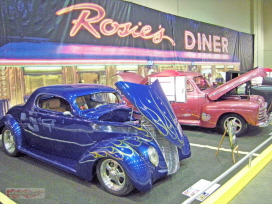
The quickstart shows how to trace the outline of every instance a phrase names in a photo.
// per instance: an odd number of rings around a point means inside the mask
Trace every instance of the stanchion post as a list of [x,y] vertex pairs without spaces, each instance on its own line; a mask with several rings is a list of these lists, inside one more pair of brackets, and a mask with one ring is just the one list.
[[223,135],[222,136],[220,143],[217,150],[216,155],[217,157],[220,148],[221,148],[223,142],[226,134],[227,132],[229,133],[230,145],[232,152],[232,154],[233,162],[236,163],[235,154],[234,150],[235,151],[237,151],[238,158],[239,156],[238,147],[239,147],[236,143],[236,138],[235,131],[236,129],[234,121],[230,120],[232,121],[228,121]]

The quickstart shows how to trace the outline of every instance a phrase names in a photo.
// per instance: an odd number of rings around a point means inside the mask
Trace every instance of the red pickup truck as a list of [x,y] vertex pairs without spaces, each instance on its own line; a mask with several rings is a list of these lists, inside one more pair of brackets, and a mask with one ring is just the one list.
[[211,85],[202,74],[196,72],[167,70],[159,73],[154,73],[146,77],[135,77],[137,74],[125,72],[117,74],[122,77],[124,81],[128,81],[143,84],[148,84],[148,77],[169,76],[186,76],[187,80],[187,103],[182,103],[172,102],[171,104],[180,124],[185,125],[199,126],[209,128],[217,128],[222,132],[225,130],[227,121],[234,120],[236,127],[236,136],[240,136],[244,134],[248,127],[248,125],[264,127],[269,125],[272,117],[267,114],[267,104],[262,96],[254,95],[238,95],[235,90],[241,85],[256,77],[262,76],[263,77],[267,75],[263,68],[259,68],[248,72],[225,83],[217,87]]

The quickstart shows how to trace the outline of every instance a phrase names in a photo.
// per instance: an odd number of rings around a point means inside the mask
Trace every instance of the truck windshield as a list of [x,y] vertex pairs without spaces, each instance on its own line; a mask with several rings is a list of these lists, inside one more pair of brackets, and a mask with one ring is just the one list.
[[195,77],[194,80],[197,85],[198,86],[200,90],[204,90],[212,87],[208,80],[205,78],[201,76],[197,76],[199,77]]

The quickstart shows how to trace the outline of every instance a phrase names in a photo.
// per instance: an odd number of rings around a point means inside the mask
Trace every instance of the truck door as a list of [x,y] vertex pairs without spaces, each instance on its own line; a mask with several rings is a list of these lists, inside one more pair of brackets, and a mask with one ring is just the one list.
[[189,124],[193,124],[198,123],[200,117],[199,102],[199,94],[196,89],[190,81],[191,80],[187,79],[187,102],[185,103],[180,103],[174,102],[172,103],[172,107],[180,123]]

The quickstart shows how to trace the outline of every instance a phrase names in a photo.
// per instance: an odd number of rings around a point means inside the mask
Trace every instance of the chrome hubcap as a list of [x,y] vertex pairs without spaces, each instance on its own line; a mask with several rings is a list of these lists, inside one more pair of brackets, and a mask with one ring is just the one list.
[[234,117],[229,117],[228,119],[227,117],[225,124],[224,123],[225,130],[227,128],[227,124],[229,121],[233,121],[236,128],[235,129],[235,133],[237,133],[241,130],[242,126],[242,123],[238,118]]
[[107,159],[103,161],[100,168],[101,176],[104,183],[107,187],[115,191],[117,191],[123,188],[125,184],[125,176],[126,176],[124,171],[120,164],[114,160],[110,159]]
[[15,144],[14,137],[11,132],[10,130],[6,130],[3,135],[3,139],[2,137],[4,144],[5,148],[7,151],[8,152],[12,154],[15,150]]

